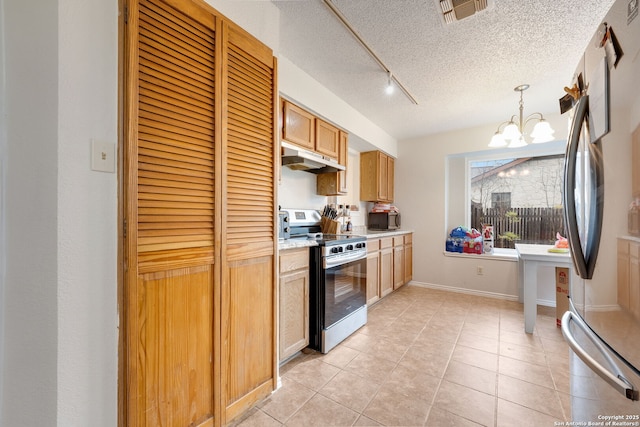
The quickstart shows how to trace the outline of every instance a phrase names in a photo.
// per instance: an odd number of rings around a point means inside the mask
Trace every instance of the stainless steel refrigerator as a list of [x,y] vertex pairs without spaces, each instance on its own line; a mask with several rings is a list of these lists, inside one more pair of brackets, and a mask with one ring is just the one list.
[[574,96],[568,95],[565,105],[571,118],[565,163],[564,199],[566,224],[575,273],[569,289],[570,309],[562,318],[562,333],[572,349],[570,358],[571,408],[572,420],[579,425],[640,425],[640,259],[640,238],[630,235],[629,208],[635,197],[639,197],[640,186],[633,184],[633,175],[640,176],[640,151],[640,18],[638,14],[638,0],[617,0],[600,25],[585,51],[574,77]]

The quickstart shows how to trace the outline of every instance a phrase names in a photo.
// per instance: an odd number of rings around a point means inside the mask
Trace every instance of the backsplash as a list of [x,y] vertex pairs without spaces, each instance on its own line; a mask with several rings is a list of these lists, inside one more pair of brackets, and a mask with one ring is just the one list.
[[351,221],[354,226],[364,227],[366,223],[366,213],[369,206],[368,202],[359,202],[359,153],[354,151],[349,151],[349,164],[347,176],[349,195],[337,197],[335,196],[325,196],[316,194],[316,175],[308,172],[293,170],[287,167],[282,167],[281,178],[278,190],[278,203],[282,208],[320,209],[327,204],[346,204],[359,206],[359,210],[351,213]]

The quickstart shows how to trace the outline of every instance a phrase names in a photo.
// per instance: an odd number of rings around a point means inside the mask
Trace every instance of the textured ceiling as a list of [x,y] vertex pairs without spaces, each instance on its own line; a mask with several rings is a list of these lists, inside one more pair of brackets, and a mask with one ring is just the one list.
[[387,75],[335,17],[322,0],[285,1],[271,0],[280,10],[280,52],[299,67],[398,140],[489,123],[498,124],[517,112],[519,95],[512,88],[525,82],[532,87],[524,93],[525,115],[533,112],[558,113],[558,99],[564,95],[563,87],[569,84],[582,52],[614,0],[493,0],[487,9],[461,21],[444,25],[436,0],[332,0],[335,5],[372,49],[417,100],[420,105],[414,105],[397,88],[391,96],[386,94]]

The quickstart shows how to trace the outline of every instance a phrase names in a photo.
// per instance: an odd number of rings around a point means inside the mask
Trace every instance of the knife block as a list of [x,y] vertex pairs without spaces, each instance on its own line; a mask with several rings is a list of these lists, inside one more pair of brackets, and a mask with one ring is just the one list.
[[340,222],[335,220],[332,220],[326,217],[322,217],[321,220],[321,227],[322,233],[327,234],[340,234],[341,226]]

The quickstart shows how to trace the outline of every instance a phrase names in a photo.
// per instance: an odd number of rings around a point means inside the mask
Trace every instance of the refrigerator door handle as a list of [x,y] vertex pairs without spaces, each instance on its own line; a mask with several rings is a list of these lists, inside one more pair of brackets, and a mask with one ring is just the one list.
[[[588,133],[590,117],[589,112],[589,96],[586,95],[580,98],[576,106],[570,129],[565,157],[563,199],[564,209],[564,216],[572,258],[577,274],[584,279],[591,279],[593,274],[598,253],[602,223],[603,205],[604,172],[601,157],[601,149],[599,140],[594,143],[585,143],[589,153],[588,159],[589,165],[590,186],[587,190],[592,203],[588,207],[588,223],[579,225],[575,191],[577,182],[576,172],[582,165],[578,165],[579,149],[581,137],[589,138]],[[585,234],[581,236],[578,227],[584,227]],[[587,134],[583,135],[583,123]]]
[[[568,344],[580,359],[592,370],[619,392],[627,398],[631,400],[639,400],[639,391],[633,384],[624,377],[621,371],[604,347],[597,336],[592,332],[581,317],[568,310],[563,316],[561,322],[561,327],[563,335]],[[609,371],[590,355],[576,340],[570,328],[571,321],[575,323],[595,345],[600,353],[606,358],[614,372]]]
[[574,192],[576,181],[575,175],[577,164],[577,155],[580,136],[583,123],[588,113],[588,95],[579,99],[570,128],[567,144],[565,157],[563,199],[564,209],[564,217],[568,235],[568,239],[574,265],[579,276],[584,278],[587,274],[587,269],[585,257],[581,247],[580,237],[578,233],[578,228],[576,207],[574,197]]

